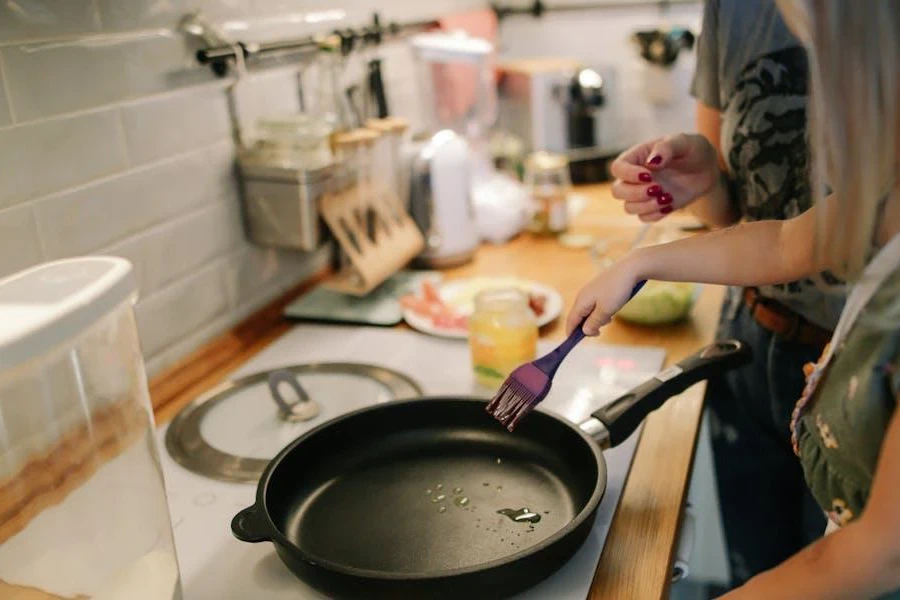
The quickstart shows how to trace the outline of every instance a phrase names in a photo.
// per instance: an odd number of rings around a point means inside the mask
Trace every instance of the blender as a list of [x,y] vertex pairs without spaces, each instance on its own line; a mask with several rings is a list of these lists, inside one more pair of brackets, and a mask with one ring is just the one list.
[[527,215],[524,189],[515,180],[494,170],[489,147],[489,133],[497,118],[498,99],[491,62],[495,48],[488,41],[458,32],[429,32],[414,36],[411,40],[421,98],[420,102],[425,129],[417,136],[418,144],[413,147],[410,171],[410,212],[425,234],[427,246],[419,261],[434,269],[461,264],[471,259],[481,239],[500,243],[511,237],[525,225]]
[[411,42],[420,94],[420,109],[424,128],[414,136],[409,159],[409,212],[425,236],[426,247],[416,262],[429,268],[446,268],[466,263],[472,258],[479,242],[475,219],[472,184],[481,167],[472,148],[477,148],[484,130],[481,118],[486,103],[482,80],[486,59],[493,48],[486,40],[442,32],[429,32],[413,36]]

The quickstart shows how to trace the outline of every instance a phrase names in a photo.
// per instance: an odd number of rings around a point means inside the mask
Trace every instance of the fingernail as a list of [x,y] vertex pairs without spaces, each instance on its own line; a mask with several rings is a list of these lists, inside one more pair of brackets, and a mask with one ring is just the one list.
[[672,212],[674,208],[670,205],[666,205],[664,206],[663,206],[659,209],[662,214],[668,214]]
[[662,161],[662,157],[659,155],[654,155],[648,160],[648,164],[654,166],[659,165]]
[[[662,193],[657,199],[658,204],[663,205],[669,205],[673,202],[673,198],[671,194],[667,193]],[[670,208],[672,207],[667,207]]]
[[652,185],[647,188],[647,194],[652,197],[658,197],[664,194],[664,192],[661,187],[662,186],[656,185]]
[[645,172],[641,172],[639,175],[639,180],[642,182],[648,183],[652,181],[652,177],[649,173]]

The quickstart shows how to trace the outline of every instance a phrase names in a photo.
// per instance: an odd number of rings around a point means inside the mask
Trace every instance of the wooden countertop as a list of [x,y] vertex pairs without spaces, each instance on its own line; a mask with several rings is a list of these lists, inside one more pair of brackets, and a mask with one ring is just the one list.
[[[665,598],[668,594],[673,558],[699,430],[705,384],[698,384],[663,406],[646,420],[621,500],[597,568],[590,595],[591,600],[616,598],[635,599]],[[313,281],[299,287],[293,292],[151,381],[151,394],[159,423],[166,422],[190,401],[222,380],[225,376],[287,331],[292,325],[280,317],[285,304],[317,282]],[[482,274],[511,275],[537,280],[558,289],[569,307],[581,286],[598,271],[587,249],[564,248],[556,239],[523,235],[507,244],[499,246],[484,245],[470,265],[444,272],[448,279]],[[650,328],[614,322],[604,329],[599,339],[582,342],[663,347],[671,364],[713,341],[724,289],[705,285],[690,320],[680,325]],[[574,218],[571,232],[589,234],[608,244],[608,255],[613,258],[626,251],[641,224],[622,210],[620,203],[612,198],[607,184],[578,187],[577,193],[587,199],[583,211]],[[674,215],[650,230],[647,241],[663,236],[685,235],[679,228],[694,220]],[[544,337],[563,338],[564,321],[560,319],[541,330]]]

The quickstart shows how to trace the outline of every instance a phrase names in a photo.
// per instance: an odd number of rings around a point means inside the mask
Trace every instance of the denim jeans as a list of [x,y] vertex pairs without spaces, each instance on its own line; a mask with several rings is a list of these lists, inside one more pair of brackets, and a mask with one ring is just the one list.
[[784,340],[760,326],[751,316],[740,295],[741,290],[731,289],[724,308],[718,331],[719,339],[734,337],[749,343],[754,353],[754,362],[746,367],[729,372],[708,381],[706,403],[710,419],[712,448],[721,514],[733,586],[738,586],[753,576],[782,562],[822,535],[826,525],[825,516],[810,494],[799,462],[791,448],[789,426],[791,412],[804,387],[803,364],[818,359],[822,349]]

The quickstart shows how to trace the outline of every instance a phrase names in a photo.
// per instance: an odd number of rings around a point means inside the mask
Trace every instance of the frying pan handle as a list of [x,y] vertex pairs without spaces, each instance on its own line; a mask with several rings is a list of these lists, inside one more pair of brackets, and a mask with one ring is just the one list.
[[232,519],[231,528],[234,536],[241,541],[251,543],[256,543],[270,541],[269,528],[265,516],[261,514],[259,507],[255,504],[242,510]]
[[647,415],[661,406],[666,400],[684,391],[690,386],[711,376],[748,364],[752,361],[752,351],[748,345],[738,340],[731,339],[715,342],[676,364],[660,372],[656,376],[631,390],[592,414],[593,418],[601,422],[607,431],[609,446],[615,446],[627,439],[637,428]]

